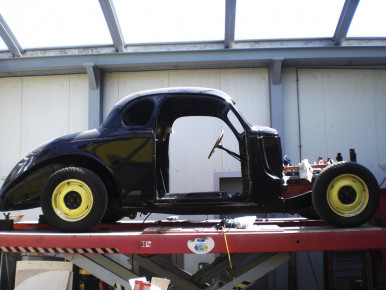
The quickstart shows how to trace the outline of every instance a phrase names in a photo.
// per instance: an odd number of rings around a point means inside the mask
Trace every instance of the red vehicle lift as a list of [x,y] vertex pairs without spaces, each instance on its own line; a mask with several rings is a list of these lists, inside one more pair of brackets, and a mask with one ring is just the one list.
[[[191,254],[224,253],[231,252],[232,260],[242,259],[239,253],[265,253],[253,260],[241,269],[233,271],[239,284],[251,276],[255,280],[289,260],[289,252],[330,251],[374,249],[383,254],[382,262],[386,266],[386,228],[368,225],[357,228],[340,229],[330,226],[321,221],[310,221],[303,219],[275,220],[256,220],[253,226],[243,229],[221,227],[221,220],[196,222],[184,221],[130,222],[96,226],[90,233],[63,233],[52,231],[46,224],[14,224],[13,230],[0,232],[0,251],[8,253],[30,253],[63,255],[67,260],[71,261],[111,285],[118,283],[128,288],[127,279],[134,278],[135,274],[110,260],[106,254],[130,254],[144,267],[170,279],[178,287],[185,289],[231,289],[233,283],[231,279],[221,284],[209,286],[206,282],[230,267],[226,257],[193,275],[188,274],[182,270],[157,258],[157,254]],[[386,276],[385,266],[382,275]]]
[[[219,223],[219,221],[190,222],[186,221],[166,222],[148,222],[144,223],[132,222],[97,226],[93,232],[87,233],[62,233],[38,229],[39,224],[14,224],[15,231],[0,232],[0,248],[2,252],[49,253],[102,253],[143,254],[184,254],[193,253],[200,254],[199,250],[193,251],[188,247],[188,242],[197,239],[209,239],[213,241],[212,249],[204,253],[227,253],[224,241],[224,230],[215,228]],[[386,248],[386,229],[374,226],[366,226],[342,229],[327,225],[321,221],[292,220],[288,221],[268,220],[264,221],[257,221],[252,229],[241,229],[225,228],[230,253],[267,252],[327,251],[334,250],[379,249]]]

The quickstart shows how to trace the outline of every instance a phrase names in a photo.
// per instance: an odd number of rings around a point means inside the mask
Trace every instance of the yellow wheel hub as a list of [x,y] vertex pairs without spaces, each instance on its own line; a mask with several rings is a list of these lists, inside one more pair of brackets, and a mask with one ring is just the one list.
[[69,179],[60,183],[54,190],[52,196],[52,205],[53,209],[58,216],[62,219],[67,221],[74,222],[81,220],[88,215],[92,208],[93,202],[93,196],[92,192],[85,182],[75,179]]
[[342,174],[335,178],[330,184],[327,190],[327,200],[330,207],[334,212],[341,216],[346,217],[351,217],[357,215],[362,212],[365,208],[368,202],[369,198],[369,191],[365,183],[362,179],[355,175],[351,174]]

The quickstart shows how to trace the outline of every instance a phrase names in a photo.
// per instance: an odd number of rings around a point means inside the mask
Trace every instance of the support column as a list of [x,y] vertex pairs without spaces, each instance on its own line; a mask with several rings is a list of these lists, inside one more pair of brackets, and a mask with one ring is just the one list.
[[277,130],[281,138],[282,152],[285,153],[284,142],[284,104],[283,99],[282,76],[282,63],[283,59],[273,59],[271,64],[269,67],[269,78],[270,100],[270,109],[271,123],[271,127]]
[[102,80],[102,75],[100,70],[92,63],[85,63],[84,65],[87,71],[89,82],[89,87],[88,110],[88,128],[91,129],[98,127],[103,121],[103,103]]

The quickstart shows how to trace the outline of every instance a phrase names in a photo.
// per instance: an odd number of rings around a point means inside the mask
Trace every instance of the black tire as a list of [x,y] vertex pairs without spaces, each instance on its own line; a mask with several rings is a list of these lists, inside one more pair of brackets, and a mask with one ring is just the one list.
[[120,213],[116,212],[116,210],[114,209],[108,209],[105,214],[101,221],[101,223],[107,223],[109,224],[114,223],[120,220],[125,217],[125,216]]
[[313,207],[308,207],[310,208],[305,208],[299,211],[298,214],[301,216],[310,220],[319,220],[321,219],[319,215],[317,213]]
[[380,198],[380,189],[374,175],[366,168],[359,164],[351,162],[338,162],[329,166],[320,173],[313,184],[312,197],[314,208],[319,216],[329,223],[338,227],[354,227],[359,226],[371,219],[378,207]]
[[93,172],[85,168],[73,167],[68,167],[57,171],[50,176],[42,192],[41,205],[44,216],[45,215],[47,222],[57,229],[66,232],[76,232],[87,231],[101,220],[105,213],[108,202],[107,192],[104,184],[100,178]]

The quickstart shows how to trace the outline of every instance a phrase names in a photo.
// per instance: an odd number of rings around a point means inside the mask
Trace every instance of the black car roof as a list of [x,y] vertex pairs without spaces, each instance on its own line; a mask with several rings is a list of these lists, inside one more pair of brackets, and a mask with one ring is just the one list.
[[126,104],[134,99],[145,96],[160,94],[194,94],[211,95],[222,99],[230,103],[234,103],[234,102],[229,95],[219,90],[209,88],[197,87],[172,87],[168,88],[164,88],[148,90],[137,92],[129,95],[125,97],[116,104],[115,107],[122,107],[126,105]]
[[102,125],[104,128],[108,127],[112,128],[117,127],[120,122],[117,118],[117,113],[130,102],[138,98],[147,96],[158,95],[188,95],[192,96],[196,95],[200,95],[217,99],[230,104],[234,104],[234,102],[229,95],[219,90],[209,88],[195,87],[172,87],[170,88],[164,88],[148,90],[137,92],[129,95],[125,97],[116,104],[111,111],[109,115]]

